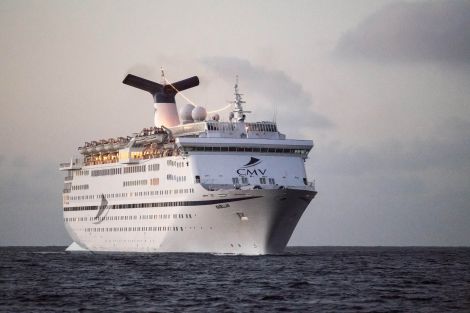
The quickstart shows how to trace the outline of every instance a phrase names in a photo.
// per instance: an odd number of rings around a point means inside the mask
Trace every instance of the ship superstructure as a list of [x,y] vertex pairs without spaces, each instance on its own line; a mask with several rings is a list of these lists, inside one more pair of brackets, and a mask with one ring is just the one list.
[[80,156],[60,165],[60,169],[67,172],[64,183],[63,198],[65,228],[79,246],[92,251],[147,252],[195,252],[245,254],[279,253],[283,251],[303,212],[316,194],[314,184],[307,180],[304,163],[313,145],[312,140],[293,140],[278,131],[276,123],[268,121],[247,122],[242,97],[238,90],[238,81],[235,88],[233,108],[227,121],[221,121],[218,113],[209,117],[204,108],[187,103],[177,114],[175,99],[177,93],[200,84],[198,78],[194,77],[172,84],[163,79],[160,84],[129,74],[123,82],[134,87],[150,92],[155,100],[155,125],[131,136],[92,141],[79,148]]

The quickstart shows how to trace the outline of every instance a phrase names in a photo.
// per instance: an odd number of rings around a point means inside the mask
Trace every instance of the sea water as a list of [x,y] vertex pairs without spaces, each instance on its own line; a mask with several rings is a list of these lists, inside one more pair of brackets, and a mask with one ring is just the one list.
[[275,312],[279,311],[316,312],[470,312],[470,248],[386,247],[289,247],[283,255],[252,256],[236,256],[201,254],[119,254],[67,253],[64,247],[2,247],[0,251],[0,312]]

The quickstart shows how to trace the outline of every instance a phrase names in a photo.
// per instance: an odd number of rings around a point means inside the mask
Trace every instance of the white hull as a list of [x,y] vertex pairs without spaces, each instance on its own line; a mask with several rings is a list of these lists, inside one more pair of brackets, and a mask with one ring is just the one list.
[[189,106],[181,112],[184,123],[180,125],[174,98],[177,92],[199,85],[199,80],[196,76],[171,84],[160,84],[129,74],[122,83],[151,93],[155,101],[155,127],[145,128],[131,136],[92,141],[79,148],[82,157],[60,165],[60,169],[68,173],[64,179],[63,200],[65,228],[76,244],[85,249],[97,252],[187,252],[237,254],[262,254],[281,253],[287,244],[303,212],[316,194],[314,184],[308,181],[304,164],[313,145],[311,140],[286,139],[273,121],[245,122],[247,112],[242,109],[243,102],[236,83],[234,107],[227,121],[220,121],[220,116],[213,116],[206,121],[205,108]]
[[[250,255],[280,253],[283,251],[297,223],[305,209],[316,193],[308,190],[282,189],[284,190],[234,190],[225,192],[222,200],[219,192],[211,192],[209,200],[205,199],[200,201],[212,201],[213,204],[190,206],[160,207],[120,209],[111,209],[105,213],[107,217],[100,222],[90,220],[97,214],[96,210],[87,212],[87,221],[67,225],[67,230],[75,242],[88,250],[100,252],[184,252],[246,254]],[[136,220],[119,220],[120,216],[137,216]],[[83,217],[85,212],[68,212],[69,216],[74,213]],[[158,218],[162,213],[171,215],[166,219]],[[233,200],[247,198],[246,200]]]

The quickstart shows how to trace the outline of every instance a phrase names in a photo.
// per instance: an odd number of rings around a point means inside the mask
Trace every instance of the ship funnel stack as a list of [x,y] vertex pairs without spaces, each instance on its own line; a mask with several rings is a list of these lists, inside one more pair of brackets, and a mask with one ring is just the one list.
[[136,88],[149,92],[154,97],[154,110],[155,108],[154,118],[155,126],[159,127],[163,126],[168,127],[178,126],[180,122],[175,101],[175,95],[179,92],[199,85],[199,80],[197,76],[195,76],[173,83],[167,83],[162,70],[162,84],[157,83],[131,74],[128,74],[123,81],[123,83]]

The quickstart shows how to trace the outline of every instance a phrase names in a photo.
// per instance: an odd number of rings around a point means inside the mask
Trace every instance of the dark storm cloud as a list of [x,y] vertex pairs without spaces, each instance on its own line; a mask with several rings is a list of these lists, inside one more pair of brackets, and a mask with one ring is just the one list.
[[355,28],[342,36],[335,50],[336,55],[372,59],[383,61],[412,62],[429,61],[459,63],[470,63],[470,1],[432,1],[412,3],[405,2],[394,3],[384,7],[367,18]]
[[295,81],[282,71],[278,70],[269,70],[252,64],[246,60],[236,58],[222,57],[203,58],[203,63],[218,74],[227,81],[232,82],[234,73],[238,73],[242,77],[244,86],[251,91],[257,92],[267,99],[272,104],[276,106],[278,111],[278,119],[282,119],[287,125],[295,125],[301,127],[309,127],[322,128],[332,126],[332,122],[323,115],[312,110],[313,101],[310,95],[303,89],[301,84]]

